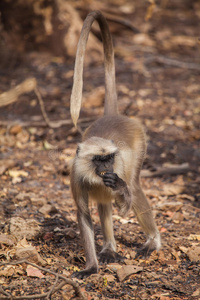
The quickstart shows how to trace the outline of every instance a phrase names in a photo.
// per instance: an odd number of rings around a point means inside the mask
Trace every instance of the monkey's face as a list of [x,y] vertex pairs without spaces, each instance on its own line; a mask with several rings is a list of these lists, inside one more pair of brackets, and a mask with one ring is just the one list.
[[107,172],[113,172],[113,167],[114,163],[115,153],[110,153],[112,154],[104,155],[95,155],[92,160],[92,161],[94,165],[96,174],[101,177]]
[[88,182],[91,184],[103,184],[102,179],[103,175],[107,172],[112,172],[117,171],[116,164],[118,160],[118,150],[114,143],[110,140],[108,140],[98,137],[93,137],[79,144],[74,162],[74,169],[78,177],[82,179],[84,182]]

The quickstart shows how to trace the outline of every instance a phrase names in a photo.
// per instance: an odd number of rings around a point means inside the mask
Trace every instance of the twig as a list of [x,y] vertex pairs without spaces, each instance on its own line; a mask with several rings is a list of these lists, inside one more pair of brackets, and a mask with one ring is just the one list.
[[184,204],[182,205],[184,206],[192,209],[193,213],[194,211],[195,210],[196,210],[200,212],[200,208],[197,207],[192,205]]
[[[45,122],[44,125],[40,123],[34,125],[37,126],[43,126],[47,125],[51,128],[58,128],[64,125],[72,124],[72,120],[62,120],[54,121],[52,122],[47,115],[45,108],[44,102],[37,86],[37,80],[34,78],[28,78],[20,84],[6,92],[0,94],[0,107],[9,105],[17,101],[20,95],[34,91],[38,99],[42,114],[43,117]],[[34,126],[29,122],[26,126],[26,122],[25,121],[24,126],[24,127],[29,126]],[[2,122],[0,122],[0,125],[2,125]],[[79,131],[81,131],[80,128]]]
[[173,175],[175,175],[190,172],[188,171],[192,171],[191,170],[188,164],[188,163],[185,163],[181,165],[177,165],[173,167],[159,167],[155,170],[157,171],[143,170],[141,172],[141,177],[156,177],[168,174]]
[[[55,282],[49,291],[45,293],[37,295],[19,296],[13,296],[0,289],[0,293],[6,294],[6,297],[0,297],[0,300],[3,299],[10,299],[14,300],[23,299],[40,299],[48,297],[57,291],[61,289],[64,285],[68,284],[72,286],[74,289],[76,296],[80,297],[81,299],[86,300],[86,298],[82,292],[78,283],[70,279],[69,279],[62,275],[45,268],[39,266],[33,263],[26,260],[27,259],[23,259],[21,260],[8,262],[2,263],[1,262],[0,266],[11,265],[23,264],[24,263],[28,264],[44,272],[46,272],[51,274],[55,276],[56,278]],[[56,288],[56,286],[58,279],[61,279],[65,282],[61,282]]]
[[123,18],[118,17],[114,15],[104,12],[105,16],[108,21],[114,22],[122,25],[126,27],[135,33],[140,33],[140,29],[139,31],[135,26],[133,26],[131,22],[126,20]]
[[57,273],[56,279],[53,285],[47,295],[47,299],[50,299],[51,295],[52,294],[53,294],[59,279],[59,277]]
[[[19,124],[23,127],[46,127],[48,126],[46,122],[44,121],[25,121],[17,120],[13,122],[14,121],[4,121],[0,120],[0,126],[12,126],[17,123],[18,124]],[[79,125],[80,124],[85,123],[89,123],[97,119],[97,117],[88,117],[86,118],[82,118],[78,120]],[[62,125],[73,125],[72,120],[62,120]]]
[[10,294],[3,290],[3,289],[0,285],[0,293],[4,294],[5,295],[10,297]]
[[37,89],[37,85],[34,89],[34,91],[38,99],[42,114],[45,121],[47,125],[51,128],[58,128],[64,125],[66,120],[61,120],[52,122],[48,117],[45,109],[44,102],[42,98],[38,88]]
[[200,71],[200,64],[188,62],[186,62],[174,59],[163,56],[161,56],[157,55],[159,56],[154,56],[146,58],[145,58],[144,62],[146,63],[150,63],[155,61],[164,64],[174,66],[181,68],[188,69],[196,70]]
[[6,106],[15,102],[19,99],[18,98],[21,94],[28,93],[34,90],[34,89],[37,85],[37,82],[35,78],[31,78],[27,79],[20,84],[16,86],[8,91],[1,94],[0,95],[0,107],[5,106]]

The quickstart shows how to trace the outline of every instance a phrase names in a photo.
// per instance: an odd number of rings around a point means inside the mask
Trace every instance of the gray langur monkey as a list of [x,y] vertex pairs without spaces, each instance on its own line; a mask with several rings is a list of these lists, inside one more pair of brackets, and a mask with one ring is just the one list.
[[98,265],[95,247],[93,226],[88,205],[89,198],[93,199],[97,202],[103,235],[103,248],[99,255],[99,261],[107,263],[118,260],[121,256],[116,253],[116,245],[113,232],[112,213],[112,200],[114,199],[122,215],[126,214],[132,207],[142,228],[147,236],[147,240],[143,249],[159,249],[161,245],[159,232],[154,221],[150,206],[141,188],[139,174],[142,166],[146,151],[146,143],[144,131],[142,127],[138,121],[118,114],[116,86],[115,83],[115,67],[112,40],[106,20],[100,11],[90,12],[84,22],[77,49],[74,73],[74,80],[71,98],[71,116],[76,127],[79,116],[82,101],[83,73],[83,64],[86,45],[92,24],[96,19],[100,27],[104,50],[105,84],[105,93],[104,116],[99,119],[87,128],[83,135],[82,143],[78,145],[77,151],[71,167],[71,186],[72,192],[77,208],[77,216],[86,258],[86,269],[79,272],[75,272],[73,276],[79,278],[84,278],[94,273],[98,273]]

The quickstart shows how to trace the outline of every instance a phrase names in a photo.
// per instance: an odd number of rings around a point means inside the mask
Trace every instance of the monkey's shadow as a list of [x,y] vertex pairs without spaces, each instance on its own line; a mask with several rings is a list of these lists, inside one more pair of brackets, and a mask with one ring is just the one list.
[[[52,214],[51,218],[44,218],[41,224],[41,230],[38,236],[39,240],[49,248],[47,248],[48,254],[45,256],[51,256],[56,254],[66,259],[70,263],[74,265],[83,266],[85,265],[85,257],[83,249],[83,245],[81,239],[78,226],[78,223],[67,219],[67,215],[58,213]],[[142,242],[133,241],[129,241],[124,238],[115,232],[116,242],[121,244],[131,249],[136,251],[136,258],[141,257],[146,257],[148,252],[142,249]],[[100,224],[94,224],[95,244],[96,251],[98,255],[102,249],[103,243],[103,236]],[[119,255],[123,257],[123,253],[119,251]],[[120,257],[119,261],[121,262],[124,260]],[[114,225],[114,232],[116,230]]]
[[38,238],[42,244],[48,245],[48,256],[52,254],[56,254],[63,257],[73,264],[73,257],[72,253],[76,253],[80,252],[82,246],[79,234],[78,223],[68,220],[68,216],[63,213],[57,213],[55,214],[50,214],[52,218],[44,218],[41,224],[41,230],[38,236]]

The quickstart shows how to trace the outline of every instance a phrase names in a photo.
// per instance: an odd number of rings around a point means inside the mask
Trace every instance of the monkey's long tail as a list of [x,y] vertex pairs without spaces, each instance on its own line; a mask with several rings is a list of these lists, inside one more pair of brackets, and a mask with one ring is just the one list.
[[112,40],[111,36],[107,22],[105,18],[100,11],[94,11],[89,13],[84,22],[77,48],[75,64],[74,73],[74,79],[71,97],[70,106],[71,116],[74,124],[76,127],[79,116],[81,107],[82,99],[83,77],[83,68],[85,51],[88,38],[90,30],[95,19],[98,23],[101,30],[104,52],[105,81],[105,96],[104,113],[105,115],[118,113],[117,102],[117,97],[115,79],[115,71],[114,54]]

